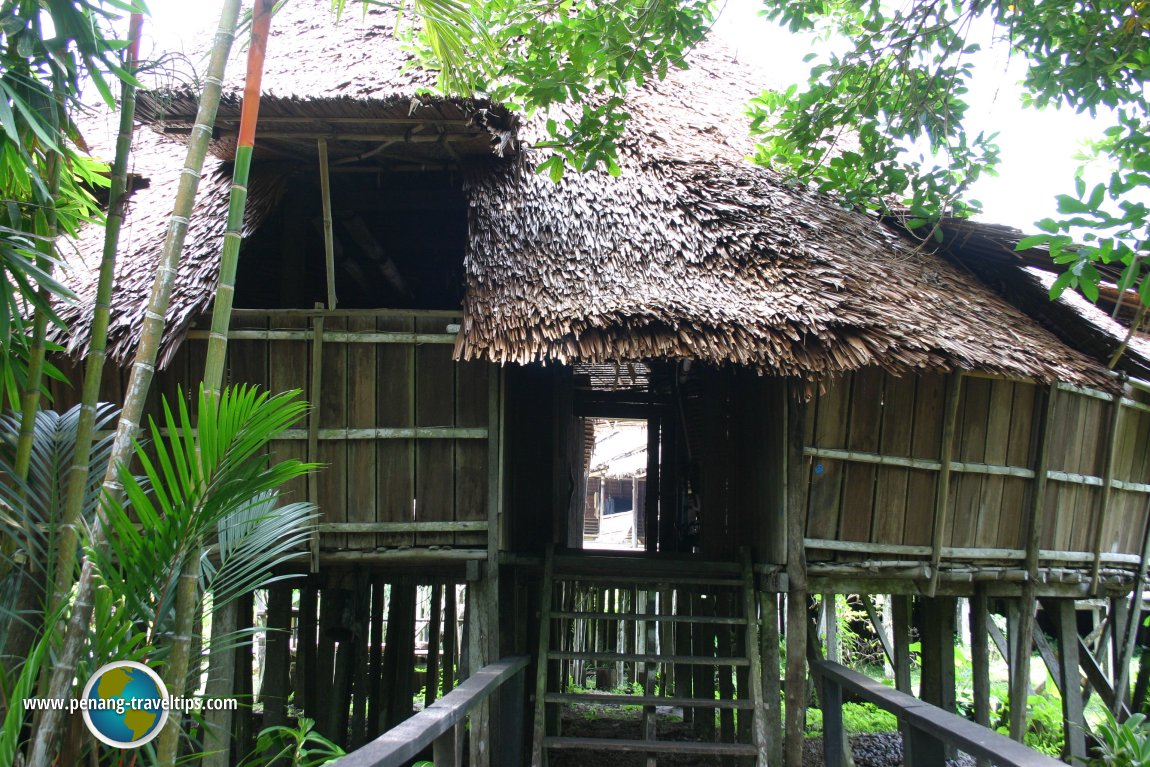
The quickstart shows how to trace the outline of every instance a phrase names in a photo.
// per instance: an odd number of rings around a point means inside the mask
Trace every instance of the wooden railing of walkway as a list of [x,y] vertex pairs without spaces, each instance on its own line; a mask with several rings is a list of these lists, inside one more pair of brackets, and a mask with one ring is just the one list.
[[896,715],[904,728],[904,764],[910,767],[942,767],[946,762],[946,747],[950,745],[980,760],[1005,767],[1065,767],[1064,763],[1033,750],[994,731],[904,693],[886,686],[862,674],[830,661],[821,660],[812,663],[812,671],[821,684],[822,697],[825,767],[844,767],[846,762],[842,707],[844,689]]
[[471,737],[486,737],[491,748],[491,763],[508,766],[521,764],[523,751],[524,671],[530,661],[526,655],[504,659],[484,667],[451,692],[411,718],[387,731],[373,741],[333,763],[333,767],[404,767],[430,745],[433,749],[433,760],[436,767],[460,767],[462,763],[462,723],[471,711],[498,691],[501,715],[498,732],[481,733],[472,731]]

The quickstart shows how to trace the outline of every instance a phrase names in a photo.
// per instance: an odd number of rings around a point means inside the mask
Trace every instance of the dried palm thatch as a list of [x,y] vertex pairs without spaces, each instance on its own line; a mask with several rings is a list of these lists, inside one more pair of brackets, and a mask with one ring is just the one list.
[[597,362],[642,359],[693,359],[750,366],[766,373],[814,379],[876,364],[897,373],[960,368],[1035,379],[1103,383],[1096,363],[1068,347],[981,283],[874,218],[841,209],[827,198],[783,184],[775,175],[745,162],[747,129],[739,111],[754,85],[721,50],[698,51],[689,70],[647,87],[629,103],[633,119],[622,157],[620,179],[600,172],[569,176],[556,186],[521,163],[470,177],[471,231],[464,327],[457,348],[460,358],[524,363],[536,360]]

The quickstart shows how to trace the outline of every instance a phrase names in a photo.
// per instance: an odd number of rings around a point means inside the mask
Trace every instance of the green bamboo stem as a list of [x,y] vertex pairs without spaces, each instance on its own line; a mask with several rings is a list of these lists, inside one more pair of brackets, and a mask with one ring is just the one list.
[[[155,280],[144,315],[142,333],[133,365],[103,487],[105,493],[118,497],[124,491],[117,477],[117,467],[131,459],[132,441],[138,431],[162,336],[164,322],[179,262],[221,96],[223,78],[239,15],[240,0],[225,0],[223,7],[195,123],[191,133],[187,155]],[[66,698],[71,691],[77,662],[87,637],[91,618],[95,571],[92,561],[85,556],[77,589],[77,594],[62,646],[53,669],[47,692],[47,697]],[[63,711],[46,711],[37,730],[26,767],[50,767],[62,731]],[[102,520],[98,515],[92,526],[91,544],[95,549],[106,545]]]
[[[216,294],[214,300],[203,384],[208,402],[215,404],[224,383],[228,339],[250,173],[260,101],[262,77],[273,7],[273,0],[258,0],[253,14],[252,37],[248,52],[245,89]],[[186,587],[183,580],[176,596],[177,631],[167,665],[165,681],[171,695],[183,695],[187,680],[191,626],[200,604],[194,585]],[[236,611],[233,603],[229,609],[214,611],[213,616],[207,695],[217,697],[230,694],[234,690],[235,668],[234,650],[221,648],[236,628]],[[218,711],[206,715],[205,767],[225,767],[230,761],[231,712]],[[179,716],[173,723],[171,714],[165,732],[161,734],[157,749],[158,763],[164,767],[174,766],[177,755]],[[201,540],[189,555],[189,563],[198,563]]]
[[[168,657],[164,667],[164,682],[169,694],[174,697],[183,696],[190,657],[190,650],[195,621],[198,616],[199,556],[189,555],[185,560],[177,585],[175,604],[176,620]],[[156,740],[156,763],[162,767],[174,767],[178,757],[182,717],[181,710],[170,710],[168,721]]]
[[[95,418],[105,360],[115,265],[127,198],[127,167],[132,145],[137,88],[125,79],[121,84],[121,107],[115,155],[112,170],[103,249],[83,383],[80,413],[78,417],[74,458],[67,474],[67,488],[58,532],[57,567],[49,612],[68,596],[75,577],[73,572],[80,535],[77,524],[82,514],[86,486],[89,477]],[[132,75],[136,73],[143,18],[142,13],[133,13],[129,28],[129,45],[125,58],[125,69]]]

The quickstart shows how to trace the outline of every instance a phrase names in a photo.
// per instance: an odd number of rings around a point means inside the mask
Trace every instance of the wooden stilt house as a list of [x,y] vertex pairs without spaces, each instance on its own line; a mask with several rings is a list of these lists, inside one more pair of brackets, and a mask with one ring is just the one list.
[[[229,347],[229,381],[302,391],[314,407],[273,449],[281,456],[306,457],[327,467],[289,490],[323,513],[316,535],[298,555],[297,578],[271,590],[267,622],[291,631],[291,643],[267,640],[262,724],[282,723],[292,708],[317,719],[323,734],[354,748],[412,714],[412,639],[416,594],[432,594],[429,664],[435,662],[447,690],[463,676],[501,657],[529,655],[523,765],[590,748],[674,751],[783,764],[784,728],[794,742],[807,694],[804,658],[820,653],[806,631],[811,596],[885,595],[894,603],[889,626],[872,610],[901,688],[910,691],[909,648],[912,623],[922,631],[922,698],[954,709],[955,599],[969,599],[975,668],[986,669],[989,636],[1013,663],[1014,696],[1025,695],[1032,644],[1061,663],[1063,691],[1078,690],[1078,665],[1110,706],[1121,706],[1128,682],[1116,670],[1131,659],[1148,556],[1150,388],[1107,370],[1092,344],[1061,337],[1002,293],[994,275],[1020,268],[964,261],[985,251],[925,247],[901,230],[749,166],[743,102],[760,83],[719,48],[697,51],[690,67],[631,96],[620,174],[569,175],[558,185],[533,173],[532,126],[493,104],[419,96],[420,77],[388,38],[392,18],[373,11],[333,27],[322,13],[290,3],[274,22]],[[195,89],[175,87],[142,96],[135,173],[150,181],[133,195],[113,311],[111,354],[130,360],[195,101]],[[241,94],[233,88],[221,111],[168,320],[156,395],[194,388],[203,363]],[[588,418],[644,421],[648,437],[641,551],[591,554],[582,550]],[[605,742],[564,734],[563,710],[583,699],[567,687],[606,670],[639,686],[642,726],[632,737]],[[1075,600],[1104,600],[1114,659],[1109,678],[1073,623]],[[697,732],[691,743],[663,740],[656,705],[675,705]],[[1067,755],[1082,755],[1081,696],[1066,695]],[[82,356],[87,324],[84,301],[66,312],[69,351]],[[471,765],[504,764],[472,723]],[[983,721],[989,692],[986,673],[975,672],[976,715]],[[95,278],[78,267],[74,287],[89,298]],[[109,370],[108,399],[117,399],[125,374]],[[1059,332],[1090,324],[1073,312],[1061,316]],[[237,725],[238,754],[252,724]]]

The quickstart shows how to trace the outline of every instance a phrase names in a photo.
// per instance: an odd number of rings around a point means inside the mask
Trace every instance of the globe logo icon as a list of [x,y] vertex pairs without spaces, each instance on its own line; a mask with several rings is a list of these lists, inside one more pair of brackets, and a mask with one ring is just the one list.
[[168,718],[166,687],[158,675],[146,665],[132,661],[117,661],[101,667],[88,681],[83,691],[82,712],[85,723],[95,737],[109,746],[120,748],[134,748],[146,744],[158,735]]

